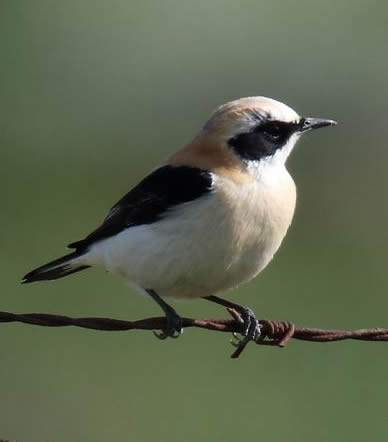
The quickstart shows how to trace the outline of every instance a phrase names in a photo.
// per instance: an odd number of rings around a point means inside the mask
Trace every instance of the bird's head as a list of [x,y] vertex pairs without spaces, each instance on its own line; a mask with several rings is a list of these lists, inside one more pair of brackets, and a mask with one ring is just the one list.
[[334,120],[302,117],[285,104],[266,97],[246,97],[225,104],[216,109],[193,142],[181,151],[171,157],[171,163],[185,164],[213,171],[223,175],[237,174],[241,177],[243,172],[253,175],[259,174],[262,167],[284,165],[295,144],[301,135],[311,130],[336,124]]
[[211,136],[219,137],[243,162],[271,162],[284,164],[287,158],[301,135],[311,130],[337,124],[334,120],[302,117],[289,107],[281,102],[265,97],[248,97],[232,101],[221,106],[216,110],[204,126],[204,132]]

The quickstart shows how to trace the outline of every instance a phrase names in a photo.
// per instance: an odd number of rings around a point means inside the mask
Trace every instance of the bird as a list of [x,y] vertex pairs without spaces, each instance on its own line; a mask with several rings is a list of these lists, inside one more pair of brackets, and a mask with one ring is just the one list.
[[172,298],[187,299],[201,298],[234,310],[241,319],[241,334],[244,339],[258,341],[261,335],[259,320],[251,309],[217,296],[255,278],[269,263],[280,246],[293,218],[296,201],[296,186],[286,167],[286,162],[296,143],[302,135],[313,130],[338,124],[330,119],[304,117],[282,102],[262,96],[252,96],[231,101],[217,108],[192,141],[170,156],[134,187],[111,208],[101,225],[84,238],[68,245],[74,251],[26,274],[21,283],[58,279],[100,264],[107,271],[120,276],[154,300],[164,312],[166,319],[165,329],[155,335],[161,339],[179,337],[183,331],[181,317],[166,299]]

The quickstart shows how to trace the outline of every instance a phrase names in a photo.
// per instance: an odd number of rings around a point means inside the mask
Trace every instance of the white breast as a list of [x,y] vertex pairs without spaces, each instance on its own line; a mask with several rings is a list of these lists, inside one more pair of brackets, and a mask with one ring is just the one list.
[[255,181],[238,185],[226,178],[215,177],[215,191],[207,196],[180,206],[162,220],[152,224],[132,227],[111,238],[101,241],[92,247],[90,253],[91,262],[103,264],[107,270],[119,274],[138,286],[153,289],[162,296],[185,297],[204,297],[232,288],[255,277],[269,262],[280,245],[291,222],[295,205],[295,186],[292,179],[284,167],[275,174],[269,174]]

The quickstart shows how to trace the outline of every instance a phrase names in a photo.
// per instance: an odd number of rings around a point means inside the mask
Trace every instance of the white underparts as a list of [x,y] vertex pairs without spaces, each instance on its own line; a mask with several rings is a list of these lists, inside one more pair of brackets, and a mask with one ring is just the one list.
[[253,278],[267,265],[280,245],[292,219],[295,205],[295,186],[287,170],[283,167],[265,167],[257,180],[244,184],[237,184],[226,178],[214,177],[214,191],[193,201],[178,206],[167,213],[165,217],[154,223],[129,228],[111,238],[105,239],[91,246],[87,260],[92,264],[102,264],[107,270],[120,275],[139,287],[153,289],[162,296],[184,297],[188,298],[207,296],[230,289]]

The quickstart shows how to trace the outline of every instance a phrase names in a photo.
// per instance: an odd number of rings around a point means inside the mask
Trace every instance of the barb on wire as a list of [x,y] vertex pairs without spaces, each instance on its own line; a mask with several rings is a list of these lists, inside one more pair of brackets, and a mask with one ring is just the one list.
[[[292,323],[285,321],[259,320],[262,333],[257,344],[284,347],[291,338],[311,342],[331,342],[343,340],[384,341],[388,341],[388,329],[383,328],[361,329],[352,331],[320,329],[316,328],[297,328]],[[0,312],[0,323],[18,322],[47,327],[58,327],[73,326],[95,330],[112,331],[145,330],[163,330],[167,326],[165,317],[156,317],[133,321],[128,321],[108,318],[94,317],[87,317],[75,318],[59,315],[39,313],[32,313],[18,314],[7,312]],[[182,318],[182,327],[187,328],[192,327],[221,332],[237,333],[241,332],[241,317],[232,309],[227,309],[233,319],[200,319]],[[249,341],[241,339],[236,350],[231,357],[236,358],[240,355]]]

